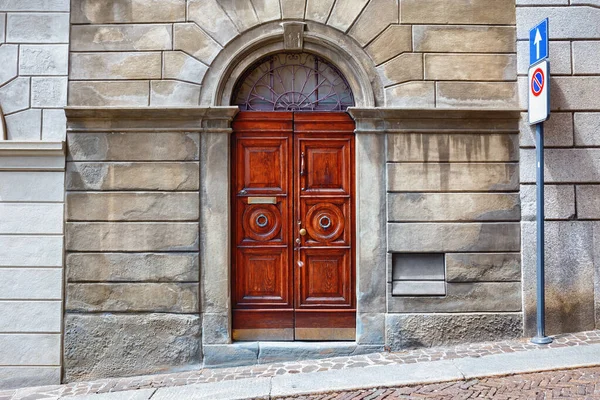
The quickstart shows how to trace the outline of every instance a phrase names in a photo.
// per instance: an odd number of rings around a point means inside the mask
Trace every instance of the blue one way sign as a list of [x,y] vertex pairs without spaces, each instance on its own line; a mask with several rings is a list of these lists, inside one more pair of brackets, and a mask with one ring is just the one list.
[[536,26],[530,30],[529,43],[530,41],[530,66],[544,59],[548,58],[549,54],[548,26],[548,18],[546,18]]

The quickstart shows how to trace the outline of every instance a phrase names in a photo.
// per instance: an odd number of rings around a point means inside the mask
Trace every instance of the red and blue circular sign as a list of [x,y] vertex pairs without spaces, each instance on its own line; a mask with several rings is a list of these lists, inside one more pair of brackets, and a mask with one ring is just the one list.
[[537,68],[532,75],[531,82],[531,90],[533,95],[537,97],[541,94],[544,88],[545,84],[545,78],[543,70],[541,68]]

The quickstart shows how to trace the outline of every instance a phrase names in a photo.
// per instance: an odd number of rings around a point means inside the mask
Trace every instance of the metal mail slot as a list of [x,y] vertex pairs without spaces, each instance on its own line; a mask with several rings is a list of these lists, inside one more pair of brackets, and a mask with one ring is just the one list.
[[275,197],[248,197],[248,204],[276,204],[277,202],[277,198]]

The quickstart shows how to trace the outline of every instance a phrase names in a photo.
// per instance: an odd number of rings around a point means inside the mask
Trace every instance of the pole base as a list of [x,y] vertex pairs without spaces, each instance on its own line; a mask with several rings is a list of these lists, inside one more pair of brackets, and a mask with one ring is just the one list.
[[539,337],[541,336],[537,336],[531,339],[531,341],[532,343],[540,345],[552,343],[554,338],[546,336]]

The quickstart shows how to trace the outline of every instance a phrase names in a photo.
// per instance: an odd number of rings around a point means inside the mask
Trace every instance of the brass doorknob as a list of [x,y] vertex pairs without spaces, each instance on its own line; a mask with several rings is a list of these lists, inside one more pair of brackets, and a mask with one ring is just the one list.
[[301,236],[305,236],[307,233],[306,229],[302,228],[303,229],[300,229],[299,233]]

